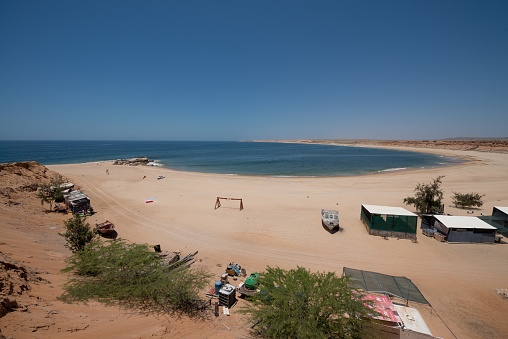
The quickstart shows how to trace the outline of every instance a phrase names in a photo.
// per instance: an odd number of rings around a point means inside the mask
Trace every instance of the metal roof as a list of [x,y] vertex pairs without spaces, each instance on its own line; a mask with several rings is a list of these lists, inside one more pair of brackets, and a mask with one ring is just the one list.
[[83,193],[75,195],[69,197],[68,200],[69,202],[73,201],[80,200],[88,199],[87,195]]
[[496,230],[496,227],[490,225],[477,217],[469,216],[455,216],[435,215],[434,217],[444,226],[447,228],[473,229],[489,229]]
[[398,215],[409,216],[413,216],[417,217],[417,215],[401,207],[382,206],[376,205],[370,205],[362,204],[363,207],[373,214],[390,215]]
[[508,215],[508,207],[495,206],[493,207],[504,213]]
[[77,196],[83,194],[85,194],[79,190],[74,190],[76,191],[72,191],[65,195],[66,196],[70,197]]

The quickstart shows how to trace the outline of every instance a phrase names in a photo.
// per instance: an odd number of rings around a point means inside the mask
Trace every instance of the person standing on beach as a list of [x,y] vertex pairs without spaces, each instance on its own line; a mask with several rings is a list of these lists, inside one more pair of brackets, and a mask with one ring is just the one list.
[[109,175],[109,169],[106,169],[106,174]]

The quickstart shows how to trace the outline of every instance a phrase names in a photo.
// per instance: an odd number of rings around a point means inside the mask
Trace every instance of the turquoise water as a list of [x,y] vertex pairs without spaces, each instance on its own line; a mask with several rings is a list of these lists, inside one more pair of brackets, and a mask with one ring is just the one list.
[[34,160],[44,165],[91,162],[146,156],[161,165],[175,170],[238,175],[285,176],[304,176],[309,177],[358,175],[397,170],[445,166],[457,163],[458,159],[430,154],[373,148],[326,145],[247,142],[155,141],[0,141],[0,163]]

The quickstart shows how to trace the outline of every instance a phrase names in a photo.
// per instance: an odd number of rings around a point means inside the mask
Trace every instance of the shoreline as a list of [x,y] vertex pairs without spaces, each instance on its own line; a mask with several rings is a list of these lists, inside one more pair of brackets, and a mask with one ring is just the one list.
[[[338,178],[361,177],[405,172],[409,172],[431,170],[442,168],[462,166],[472,162],[479,161],[475,156],[459,154],[457,150],[422,148],[415,148],[403,146],[382,146],[366,144],[358,144],[354,145],[348,144],[338,144],[331,142],[318,142],[310,143],[303,141],[286,141],[258,140],[256,141],[244,141],[247,142],[271,142],[286,143],[309,144],[315,144],[346,147],[360,147],[376,149],[382,149],[397,150],[409,152],[430,154],[434,155],[443,156],[458,160],[458,162],[417,168],[390,168],[366,173],[339,175],[300,175],[270,175],[248,174],[225,173],[203,172],[199,172],[187,170],[183,170],[167,167],[163,164],[159,165],[139,165],[130,167],[144,167],[162,169],[172,172],[180,172],[185,173],[219,175],[223,176],[238,177],[280,178],[298,178],[307,179],[330,178]],[[45,166],[80,165],[78,164],[95,164],[100,165],[104,164],[112,166],[130,166],[128,165],[113,165],[112,163],[119,159],[112,159],[108,160],[92,161],[87,162],[54,164],[49,165],[43,164]],[[160,163],[159,160],[155,159],[150,162]]]
[[[379,144],[352,140],[350,143],[342,143],[331,140],[314,140],[316,141],[308,140],[253,140],[252,142],[257,142],[264,143],[264,142],[273,143],[306,144],[327,145],[347,147],[356,147],[365,148],[382,149],[399,150],[420,153],[449,156],[461,158],[463,155],[457,155],[456,151],[475,151],[473,150],[467,150],[444,148],[418,147],[403,145],[397,145]],[[496,153],[505,153],[503,152],[497,152],[477,151],[475,152]],[[468,160],[468,156],[464,156],[464,160]]]
[[[113,160],[109,161],[101,161],[101,165],[104,164],[111,166],[112,168],[119,167],[131,167],[150,168],[164,171],[168,173],[184,173],[193,175],[216,176],[221,176],[235,178],[254,178],[293,179],[322,179],[345,178],[367,177],[379,175],[387,175],[408,172],[424,172],[438,169],[455,167],[466,166],[470,163],[481,161],[483,160],[464,158],[461,162],[416,168],[392,168],[361,174],[339,175],[326,175],[320,176],[316,175],[312,176],[284,175],[254,175],[228,173],[199,172],[184,170],[180,170],[163,166],[151,166],[141,165],[137,166],[119,165],[113,165]],[[64,164],[42,165],[48,167],[96,164],[96,162],[84,162],[82,163],[68,163]]]

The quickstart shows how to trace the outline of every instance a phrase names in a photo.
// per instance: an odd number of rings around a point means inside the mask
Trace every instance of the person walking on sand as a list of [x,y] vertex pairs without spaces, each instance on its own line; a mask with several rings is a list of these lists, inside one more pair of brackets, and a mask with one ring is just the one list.
[[106,174],[109,175],[109,169],[106,169]]

